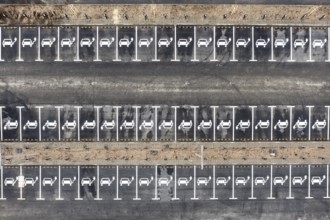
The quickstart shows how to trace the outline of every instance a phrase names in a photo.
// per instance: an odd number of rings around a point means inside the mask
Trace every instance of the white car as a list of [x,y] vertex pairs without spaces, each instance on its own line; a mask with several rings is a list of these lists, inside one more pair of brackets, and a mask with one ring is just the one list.
[[306,37],[305,41],[302,39],[296,39],[294,42],[294,48],[295,48],[299,47],[304,48],[305,44],[309,41],[308,40]]
[[34,186],[34,184],[38,181],[38,177],[34,178],[36,179],[30,178],[25,178],[24,182],[24,186],[25,186],[29,185]]
[[292,181],[293,185],[299,184],[302,185],[307,179],[307,175],[306,175],[303,177],[299,176],[293,177]]
[[139,186],[146,185],[144,186],[149,186],[153,180],[153,176],[149,177],[151,178],[140,178],[139,181]]
[[5,178],[4,183],[5,186],[9,185],[14,186],[17,181],[18,181],[18,177],[15,178],[17,179],[11,178]]
[[261,129],[267,129],[268,128],[270,123],[269,120],[265,121],[258,120],[260,121],[258,123],[255,127],[256,131],[257,130],[259,126]]
[[104,38],[101,39],[99,45],[100,43],[100,47],[101,47],[105,46],[110,47],[112,43],[113,43],[115,38],[114,37],[110,38],[112,39]]
[[325,128],[327,123],[326,124],[326,120],[321,121],[317,120],[316,120],[312,127],[312,129],[317,129],[315,128],[320,129],[324,129]]
[[324,174],[322,178],[319,176],[313,176],[311,179],[311,181],[312,185],[317,184],[321,185],[322,183],[326,178],[326,177]]
[[236,186],[239,185],[244,185],[244,187],[249,180],[250,178],[250,176],[245,177],[247,178],[243,177],[237,177],[235,181]]
[[241,121],[237,124],[236,129],[236,130],[241,129],[248,129],[250,126],[250,121],[248,120],[249,121],[245,121],[239,120]]
[[275,48],[280,47],[284,48],[287,43],[288,43],[289,39],[287,38],[285,39],[276,39],[274,43],[274,46]]
[[246,47],[250,41],[252,39],[248,38],[248,40],[244,39],[238,39],[236,42],[236,47],[240,47],[241,46]]
[[171,36],[168,40],[168,38],[163,38],[159,39],[158,43],[158,47],[164,46],[168,47],[171,43],[173,40],[173,39]]
[[183,185],[188,186],[188,185],[192,179],[192,176],[190,176],[189,179],[185,177],[182,177],[178,178],[177,183],[178,183],[178,187],[179,186]]
[[132,175],[131,179],[125,177],[120,179],[120,186],[127,185],[125,186],[130,186],[130,184],[134,181],[134,177]]
[[207,121],[202,120],[200,124],[199,124],[197,128],[199,129],[197,130],[206,129],[210,129],[212,126],[212,121],[211,120]]
[[142,130],[142,128],[149,130],[153,128],[154,124],[153,120],[149,121],[145,121],[145,119],[139,127],[139,130]]
[[159,130],[163,129],[161,128],[169,130],[172,129],[173,125],[173,121],[172,120],[168,121],[163,120],[161,124],[159,126]]
[[114,128],[115,127],[115,123],[114,120],[110,121],[105,120],[101,126],[101,130],[108,129],[109,130]]
[[225,38],[222,38],[218,39],[217,43],[217,47],[218,47],[222,46],[227,47],[231,41],[231,38],[228,38],[228,40]]
[[43,125],[42,130],[43,130],[47,129],[45,128],[53,130],[54,129],[57,127],[57,123],[56,120],[52,121],[47,120],[45,124]]
[[190,36],[188,39],[184,39],[184,38],[179,39],[177,43],[178,47],[183,46],[188,47],[192,40],[192,39]]
[[82,178],[81,183],[82,186],[89,185],[87,186],[91,186],[93,182],[94,182],[96,178],[94,176],[91,180],[91,178]]
[[18,125],[18,121],[16,120],[11,122],[9,119],[4,126],[4,130],[12,130],[17,129]]
[[217,130],[220,130],[220,128],[225,129],[229,129],[231,126],[231,120],[225,121],[221,120],[220,124],[217,126]]
[[54,182],[55,183],[57,179],[56,175],[53,180],[53,178],[43,178],[43,182],[42,180],[43,187],[44,186],[48,185],[53,186]]
[[15,43],[17,40],[17,39],[15,36],[14,39],[8,38],[3,39],[2,43],[3,47],[9,46],[12,47]]
[[164,185],[169,186],[169,185],[173,178],[171,175],[170,178],[163,177],[158,179],[158,186],[160,186]]
[[63,186],[67,185],[72,186],[72,184],[76,181],[76,177],[74,175],[73,179],[69,178],[63,178],[62,181],[62,186]]
[[61,41],[61,47],[66,46],[71,47],[75,41],[75,37],[73,37],[72,40],[69,38],[63,38]]
[[327,41],[327,39],[322,40],[320,39],[316,39],[312,42],[312,46],[313,48],[320,47],[318,48],[323,48]]
[[62,127],[62,130],[66,129],[64,128],[71,130],[75,129],[76,127],[76,121],[74,120],[71,122],[70,123],[67,119],[66,121]]
[[293,129],[303,129],[307,127],[307,120],[301,121],[300,122],[299,118],[293,127]]
[[277,128],[282,129],[286,129],[288,126],[288,120],[282,121],[279,120],[275,125],[274,127],[275,131]]
[[198,47],[203,46],[208,47],[208,45],[212,42],[212,38],[207,39],[203,38],[202,38],[198,40],[197,45]]
[[257,49],[259,47],[264,47],[265,48],[270,41],[269,37],[267,40],[267,41],[264,39],[257,39],[255,44]]
[[32,47],[33,45],[36,41],[36,37],[35,37],[32,39],[26,38],[22,40],[22,47],[28,46]]
[[94,129],[96,125],[96,124],[95,120],[91,121],[87,121],[87,119],[82,126],[81,129],[82,130],[86,129],[84,128],[89,129]]
[[139,40],[139,47],[144,46],[149,47],[150,43],[151,44],[153,40],[152,36],[150,39],[144,38]]
[[90,47],[95,40],[95,39],[93,36],[92,39],[88,38],[82,38],[80,42],[80,47],[86,46]]
[[283,186],[286,181],[288,178],[287,174],[284,178],[282,177],[276,177],[274,178],[273,183],[274,185],[281,184]]
[[227,184],[231,179],[231,178],[229,175],[226,179],[226,177],[219,177],[216,179],[216,183],[217,187],[218,185],[222,185],[226,186]]
[[33,121],[29,121],[29,119],[23,127],[23,131],[24,130],[28,129],[26,128],[31,129],[36,129],[38,125],[38,124],[37,120]]
[[184,129],[190,129],[192,126],[193,125],[192,120],[185,122],[187,121],[183,120],[182,121],[181,123],[178,127],[179,130]]
[[201,177],[197,178],[197,184],[198,186],[203,185],[207,186],[207,185],[211,179],[211,176],[207,177],[209,178],[205,177]]
[[41,45],[42,47],[47,46],[51,47],[56,40],[56,38],[54,37],[52,38],[43,38],[41,42]]
[[124,129],[122,128],[129,129],[133,129],[135,125],[134,120],[133,120],[129,122],[125,120],[121,126],[120,125],[120,130]]
[[265,185],[265,183],[269,180],[269,176],[265,177],[267,178],[261,177],[256,177],[255,180],[255,185],[260,185],[258,184]]
[[108,185],[106,186],[110,186],[115,179],[115,178],[113,175],[112,179],[108,178],[101,178],[100,183],[101,186]]
[[129,47],[132,42],[133,42],[134,38],[133,37],[129,39],[125,38],[120,39],[119,43],[119,47],[124,46]]

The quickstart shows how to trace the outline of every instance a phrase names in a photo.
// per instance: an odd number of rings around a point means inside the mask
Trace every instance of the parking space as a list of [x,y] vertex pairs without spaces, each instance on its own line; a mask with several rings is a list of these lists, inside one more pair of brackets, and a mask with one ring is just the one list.
[[273,140],[281,141],[285,141],[289,140],[288,137],[289,137],[291,132],[290,131],[292,126],[290,122],[290,109],[285,106],[281,106],[274,109],[274,135],[273,133],[274,138]]
[[178,26],[177,29],[176,33],[177,37],[177,43],[176,45],[177,49],[177,53],[176,55],[177,59],[183,62],[189,62],[193,60],[196,53],[195,49],[196,39],[194,38],[195,34],[193,26]]
[[154,141],[155,139],[155,127],[157,130],[157,125],[155,119],[155,109],[148,105],[146,106],[141,107],[140,112],[139,125],[138,123],[139,136],[141,141]]
[[66,141],[76,141],[81,138],[80,137],[80,126],[78,114],[78,109],[79,109],[80,112],[80,108],[74,108],[73,106],[64,106],[60,113],[61,129],[61,140]]
[[175,131],[177,128],[175,122],[176,118],[175,120],[176,110],[177,112],[176,108],[172,108],[171,106],[161,106],[159,110],[157,120],[158,118],[158,126],[157,137],[159,141],[173,141],[175,137]]
[[272,45],[271,40],[271,29],[268,27],[255,27],[254,29],[254,33],[255,59],[260,62],[266,62],[271,59],[271,49]]
[[100,131],[99,129],[100,135],[100,140],[105,141],[116,141],[117,139],[117,128],[119,131],[119,126],[117,122],[117,112],[119,115],[119,108],[115,108],[112,106],[106,106],[100,109],[100,117],[99,121],[100,123]]
[[59,43],[60,39],[58,39],[58,35],[57,30],[59,28],[48,28],[44,27],[46,28],[40,28],[40,57],[43,61],[50,62],[56,60],[57,56],[57,52],[59,48],[58,45],[60,45]]
[[235,46],[235,42],[233,42],[233,28],[229,26],[223,26],[225,27],[219,26],[217,26],[215,31],[216,33],[216,38],[215,36],[216,44],[216,52],[214,61],[216,61],[227,62],[231,60],[233,55],[232,56],[233,50],[233,43]]
[[177,140],[180,141],[192,141],[195,139],[196,135],[195,131],[196,127],[197,127],[195,123],[194,123],[197,116],[197,109],[195,108],[196,110],[190,106],[182,106],[184,107],[178,109],[177,112]]
[[248,27],[236,27],[235,30],[235,56],[236,59],[241,62],[247,62],[250,60],[254,60],[253,57],[252,51],[254,43],[255,42],[251,42],[252,38],[252,29]]
[[327,166],[329,165],[310,165],[310,175],[309,179],[310,183],[310,197],[312,197],[316,199],[323,199],[327,194],[327,184],[329,181],[327,178],[329,177],[327,173]]
[[233,127],[236,125],[233,125],[233,118],[235,114],[233,108],[225,107],[219,107],[219,108],[216,115],[217,121],[216,126],[217,124],[216,130],[217,132],[216,133],[217,137],[216,140],[221,141],[232,141],[234,136],[233,129]]
[[232,174],[233,180],[235,181],[233,185],[233,189],[234,193],[233,193],[231,198],[236,198],[242,200],[246,200],[251,197],[251,192],[252,194],[251,187],[252,181],[251,170],[251,166],[235,166],[234,169],[234,174]]
[[292,124],[292,136],[293,140],[308,140],[309,126],[310,128],[309,121],[309,113],[307,107],[303,106],[296,106],[294,109],[292,119],[293,119]]
[[327,125],[328,117],[327,108],[317,106],[312,109],[311,120],[311,140],[315,140],[318,141],[323,140],[323,141],[327,140],[327,135],[328,123]]
[[151,26],[147,26],[149,27],[141,27],[137,28],[138,42],[138,59],[142,61],[142,62],[146,62],[150,61],[155,58],[155,44],[157,47],[157,43],[154,35],[155,31],[153,27]]
[[37,141],[39,140],[39,120],[38,116],[39,114],[39,110],[33,106],[26,108],[22,108],[21,113],[21,122],[22,122],[21,126],[22,136],[22,140]]
[[138,180],[136,178],[136,167],[134,166],[121,166],[119,170],[118,168],[118,179],[119,183],[118,188],[118,198],[120,198],[123,200],[131,200],[134,198],[136,198],[136,189],[138,182]]
[[3,121],[3,140],[6,141],[18,141],[19,139],[20,134],[19,127],[19,111],[16,107],[16,106],[11,105],[7,105],[2,111]]
[[238,107],[235,109],[236,113],[235,118],[237,119],[235,122],[235,141],[250,141],[252,137],[252,131],[253,127],[252,122],[252,115],[251,108],[248,106],[241,106],[243,107]]
[[6,27],[8,28],[3,27],[1,33],[2,45],[1,50],[2,48],[2,56],[1,58],[6,61],[14,61],[18,60],[19,56],[19,47],[20,43],[19,38],[19,28],[17,27]]
[[43,106],[40,111],[41,111],[41,124],[38,126],[42,126],[41,129],[41,135],[42,141],[58,141],[59,139],[59,132],[60,122],[58,116],[59,110],[61,109],[57,108],[54,108],[54,106],[46,105],[48,106]]
[[273,129],[273,124],[271,118],[272,118],[271,113],[271,108],[267,106],[259,106],[255,108],[254,113],[255,114],[254,121],[254,127],[251,129],[254,129],[254,140],[258,141],[267,141],[271,140],[272,136]]
[[172,26],[159,26],[161,27],[156,27],[155,31],[157,32],[157,51],[156,55],[155,60],[166,61],[171,61],[175,56],[176,46],[174,40],[174,27]]
[[78,46],[79,44],[77,37],[77,27],[71,27],[67,26],[69,27],[61,27],[59,31],[60,39],[61,39],[60,44],[59,55],[60,59],[67,62],[71,62],[75,60],[80,60],[78,59],[79,51],[77,55],[77,44]]
[[251,179],[252,177],[252,170],[253,172],[253,178],[251,184],[253,184],[253,198],[260,199],[265,199],[269,198],[270,194],[271,181],[270,178],[271,178],[270,173],[270,166],[268,165],[254,165],[252,169],[251,167]]
[[22,59],[26,62],[30,62],[35,61],[36,58],[37,60],[38,54],[39,43],[38,34],[38,28],[32,27],[28,27],[30,28],[22,28],[21,31],[21,55]]
[[136,28],[132,26],[128,26],[126,27],[120,27],[118,31],[118,55],[120,60],[126,62],[128,62],[134,60],[138,60],[136,52],[136,48],[137,44],[136,39]]
[[312,52],[312,60],[316,61],[317,62],[324,62],[328,57],[328,33],[326,29],[322,28],[311,28],[310,32],[311,32]]
[[214,59],[213,53],[216,48],[216,44],[214,37],[214,32],[213,27],[209,26],[204,26],[206,27],[197,27],[196,30],[196,42],[197,46],[196,51],[196,59],[200,61],[209,61],[213,59]]
[[82,141],[96,141],[97,139],[97,134],[99,119],[97,116],[97,110],[92,106],[86,106],[80,110],[80,127],[77,129],[80,129],[80,137]]
[[[271,177],[273,177],[272,182],[273,185],[270,198],[283,199],[292,198],[292,196],[290,196],[290,191],[289,187],[291,183],[292,175],[292,173],[290,177],[289,165],[274,165],[272,169],[273,169],[273,171]],[[292,190],[291,193],[292,195]]]
[[309,33],[308,28],[291,28],[293,29],[292,33],[293,51],[292,50],[293,55],[293,59],[298,62],[303,62],[307,60],[309,60],[309,41],[312,39],[309,39]]
[[96,27],[93,27],[89,26],[87,27],[80,27],[79,30],[79,57],[82,61],[86,61],[91,62],[96,59],[96,54],[98,45],[97,38]]
[[122,141],[134,141],[138,138],[137,133],[138,130],[137,129],[138,125],[135,124],[137,123],[136,116],[136,112],[138,108],[134,108],[131,106],[124,106],[123,108],[119,109],[120,113],[118,119],[119,117],[119,125],[118,123],[119,129],[119,140]]
[[[81,184],[78,177],[78,167],[76,166],[62,166],[57,169],[59,169],[58,178],[60,184],[59,189],[59,191],[57,199],[60,200],[74,200],[79,197],[78,196],[78,185]],[[80,176],[80,171],[79,174]]]
[[20,174],[20,167],[18,166],[5,166],[3,169],[3,182],[1,183],[3,187],[3,196],[8,200],[17,200],[17,198],[20,198],[20,190],[18,186],[18,177]]
[[99,31],[98,38],[98,44],[99,50],[98,48],[99,55],[99,59],[103,61],[104,62],[108,62],[112,61],[116,59],[116,46],[119,46],[117,45],[116,44],[117,40],[116,39],[116,31],[115,27],[110,27],[99,27],[98,33]]
[[59,175],[58,166],[41,166],[41,180],[40,178],[41,184],[41,198],[43,198],[46,200],[55,200],[57,197],[58,199],[59,191],[59,184],[61,184],[61,180],[59,178],[58,173]]
[[213,110],[208,106],[201,106],[201,107],[197,109],[197,115],[196,117],[198,118],[196,126],[197,127],[196,134],[196,139],[199,141],[213,141],[213,132],[214,128],[213,123],[214,123],[213,118]]

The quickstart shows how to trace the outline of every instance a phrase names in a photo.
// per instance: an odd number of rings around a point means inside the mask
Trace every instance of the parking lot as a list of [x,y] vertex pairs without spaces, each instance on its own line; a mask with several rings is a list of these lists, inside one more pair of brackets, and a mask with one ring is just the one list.
[[242,27],[230,26],[193,26],[176,25],[172,26],[90,26],[40,27],[0,27],[0,41],[2,45],[0,49],[0,61],[12,62],[19,61],[33,62],[37,61],[56,62],[69,62],[73,61],[82,62],[155,62],[159,61],[204,62],[310,62],[324,62],[330,60],[329,49],[329,28],[309,27],[288,27],[246,26]]
[[1,175],[1,200],[131,200],[187,200],[214,200],[283,199],[329,199],[329,165],[228,165],[186,166],[177,165],[173,166],[4,166]]
[[155,106],[148,105],[142,106],[72,106],[68,105],[58,106],[47,105],[43,106],[8,106],[1,107],[1,141],[127,141],[131,142],[140,141],[178,141],[182,142],[203,141],[217,142],[223,141],[329,141],[329,106],[187,106],[169,106],[165,105]]

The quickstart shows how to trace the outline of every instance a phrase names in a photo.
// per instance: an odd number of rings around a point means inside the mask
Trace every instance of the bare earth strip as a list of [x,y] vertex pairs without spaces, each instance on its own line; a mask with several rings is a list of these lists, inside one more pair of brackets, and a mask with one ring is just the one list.
[[[207,165],[218,164],[320,164],[326,164],[330,158],[330,142],[237,142],[233,143],[229,142],[218,143],[206,142],[183,142],[179,143],[169,142],[141,142],[137,143],[127,142],[110,143],[110,142],[51,142],[38,142],[34,143],[28,142],[8,142],[2,144],[2,151],[3,165],[77,165],[81,164],[88,165],[170,165],[177,164],[184,165],[201,164],[201,145],[204,149],[203,154],[204,160],[203,164]],[[275,156],[270,154],[271,149],[275,151]]]
[[184,25],[268,25],[294,25],[298,26],[302,25],[323,26],[328,26],[330,19],[330,6],[315,6],[309,5],[305,6],[290,5],[249,5],[211,4],[173,5],[169,4],[163,5],[158,4],[118,5],[100,5],[78,4],[72,5],[1,5],[0,10],[0,25],[65,25],[171,25],[175,24]]

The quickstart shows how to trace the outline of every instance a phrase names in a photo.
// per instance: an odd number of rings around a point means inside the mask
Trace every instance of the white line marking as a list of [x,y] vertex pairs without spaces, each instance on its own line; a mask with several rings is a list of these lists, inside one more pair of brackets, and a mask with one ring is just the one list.
[[154,39],[155,37],[154,46],[154,59],[151,60],[154,61],[160,61],[157,57],[157,26],[155,26],[154,29]]
[[328,40],[327,39],[328,44],[327,42],[328,48],[328,52],[327,50],[328,56],[328,60],[327,58],[326,62],[330,62],[330,42],[329,44],[330,40],[330,28],[329,26],[327,30]]
[[[250,199],[256,199],[256,197],[254,197],[254,167],[255,166],[251,165],[251,197],[247,198]],[[253,126],[252,127],[253,129]]]
[[42,110],[43,106],[38,106],[35,108],[38,108],[38,122],[39,136],[39,140],[40,142],[42,138],[41,135],[41,108]]
[[255,49],[254,34],[254,26],[251,27],[251,32],[252,40],[251,38],[252,52],[252,58],[248,61],[257,61],[255,58]]
[[119,141],[119,132],[118,128],[119,128],[118,122],[119,114],[119,108],[121,108],[121,106],[114,106],[112,107],[116,109],[116,141]]
[[19,55],[18,59],[15,60],[17,61],[24,61],[21,57],[21,28],[20,26],[18,30],[19,30],[18,48],[18,57]]
[[308,165],[308,196],[304,198],[308,199],[312,199],[314,197],[311,197],[310,192],[310,165]]
[[40,50],[40,27],[38,27],[38,43],[37,47],[38,49],[38,58],[34,61],[44,61],[41,59]]
[[[0,56],[0,61],[4,61],[2,58],[2,45],[0,45]],[[2,27],[0,27],[0,44],[2,43]]]
[[217,27],[213,26],[213,59],[210,60],[213,61],[218,61],[216,58],[216,28]]
[[55,106],[56,109],[57,107],[58,113],[58,140],[61,141],[61,128],[60,113],[60,109],[64,107],[62,106]]
[[157,186],[158,182],[158,176],[157,169],[158,167],[159,166],[155,165],[155,197],[151,199],[154,200],[160,200],[160,198],[158,196]]
[[252,130],[251,135],[252,142],[254,139],[254,109],[258,106],[248,106],[251,108],[252,114],[252,118],[251,123],[252,126],[251,129],[252,127],[251,132]]
[[139,124],[138,118],[139,108],[140,110],[141,106],[133,106],[131,107],[135,108],[136,117],[135,118],[136,122],[135,126],[136,140],[137,142],[138,140],[138,129],[139,131],[138,126],[139,128],[138,122]]
[[96,26],[96,59],[93,60],[96,61],[101,61],[103,60],[99,59],[99,26]]
[[114,60],[112,61],[121,61],[121,59],[119,59],[118,50],[118,26],[116,26],[116,43],[115,41],[116,45],[115,54],[116,56]]
[[[235,182],[235,165],[232,165],[232,197],[228,199],[232,200],[236,200],[238,198],[236,197],[235,196],[235,190],[234,192],[235,188],[235,184],[234,186]],[[235,127],[234,124],[231,126]]]
[[77,198],[74,199],[76,200],[83,200],[80,196],[80,181],[81,183],[80,174],[80,167],[78,164],[78,168],[77,175],[78,175],[77,182],[78,187],[77,194]]
[[311,138],[311,113],[312,115],[311,111],[314,106],[305,106],[308,108],[309,112],[309,116],[308,129],[309,129],[308,132],[308,139],[310,142]]
[[190,199],[193,200],[198,200],[200,199],[196,197],[196,165],[194,165],[194,180],[193,178],[194,182],[194,197]]
[[327,173],[326,177],[327,181],[326,188],[326,197],[323,198],[330,198],[329,195],[329,165],[327,165]]
[[83,107],[81,106],[75,106],[73,107],[77,109],[77,133],[78,141],[80,141],[80,109]]
[[292,31],[292,27],[290,27],[290,60],[287,61],[292,62],[296,61],[294,60],[293,59],[293,46],[292,42],[293,40]]
[[232,45],[232,53],[233,55],[232,60],[229,61],[238,61],[235,57],[235,48],[236,50],[235,45],[235,26],[233,26],[232,29],[233,35],[232,40],[233,38]]
[[155,131],[155,141],[158,141],[158,136],[157,138],[158,134],[158,117],[157,119],[158,113],[158,108],[160,108],[160,106],[152,106],[153,109],[154,107],[155,115],[155,129],[154,127]]
[[271,59],[267,61],[269,61],[273,62],[277,60],[274,60],[274,28],[272,25],[271,30]]
[[136,186],[136,197],[132,199],[135,200],[140,200],[142,199],[138,197],[138,181],[139,183],[138,178],[138,166],[136,166],[136,182],[135,180]]
[[273,139],[273,122],[274,112],[274,108],[277,106],[269,106],[267,107],[271,108],[271,142]]
[[196,40],[197,42],[196,35],[196,26],[194,26],[194,37],[193,48],[193,52],[194,56],[192,60],[190,61],[196,62],[194,61],[198,61],[200,60],[196,59],[196,49],[197,51],[196,46]]
[[291,142],[292,138],[292,108],[296,107],[294,106],[286,106],[289,108],[290,112],[290,124],[289,122],[290,130],[290,137],[289,139]]
[[97,198],[94,198],[94,200],[103,200],[103,199],[99,197],[99,189],[100,185],[99,178],[99,167],[97,164],[97,189],[96,187],[97,193]]
[[45,200],[45,198],[42,198],[42,191],[41,184],[42,180],[41,182],[42,178],[42,169],[40,165],[39,166],[39,198],[36,199],[39,200]]
[[58,198],[55,199],[57,200],[63,200],[65,199],[61,198],[61,167],[59,164],[58,171],[58,177],[59,175],[58,182],[58,194],[59,192],[58,196],[59,194]]
[[76,35],[77,40],[76,45],[76,59],[73,60],[75,61],[83,61],[80,59],[79,52],[79,32],[80,30],[78,25],[76,28],[76,33],[77,37]]
[[216,139],[216,108],[218,108],[218,106],[211,106],[211,107],[213,110],[213,140],[215,143]]
[[196,122],[197,118],[196,113],[196,109],[200,107],[198,106],[192,106],[190,107],[194,109],[194,141],[196,141]]
[[1,141],[3,141],[3,125],[2,127],[3,123],[2,117],[3,113],[2,115],[3,111],[2,113],[3,108],[5,108],[5,106],[0,106],[0,124],[1,126],[0,127]]
[[330,128],[329,124],[330,120],[330,106],[325,106],[327,109],[327,114],[328,112],[327,116],[328,114],[327,121],[327,139],[329,142],[330,137],[329,133],[330,135]]
[[273,165],[270,165],[270,196],[266,199],[275,199],[273,196]]
[[55,61],[62,61],[62,59],[60,59],[60,27],[57,27],[57,59],[56,57]]
[[212,200],[217,200],[219,199],[215,197],[215,186],[216,182],[215,173],[215,165],[213,165],[213,197],[209,199]]
[[100,126],[98,125],[100,125],[99,116],[99,111],[101,107],[102,109],[102,106],[94,106],[95,109],[96,107],[97,118],[96,122],[97,130],[97,141],[99,141],[100,132],[99,131]]
[[[292,185],[291,187],[292,183],[291,175],[292,173],[292,165],[289,165],[289,196],[285,199],[294,199],[294,197],[292,197],[292,195],[291,191],[293,191],[291,189]],[[291,124],[290,125],[291,127]]]
[[179,198],[177,198],[177,165],[175,165],[174,168],[174,198],[173,196],[172,200],[179,200]]
[[312,60],[312,39],[311,34],[312,30],[310,26],[309,29],[309,60],[308,58],[307,62],[313,62],[316,60]]
[[[0,200],[6,200],[6,198],[4,198],[3,191],[3,182],[4,184],[3,177],[3,169],[2,162],[0,163],[1,175],[1,181],[0,179],[1,183],[1,195]],[[2,152],[2,148],[0,148],[0,158],[2,157],[1,150]]]
[[22,141],[22,112],[21,111],[23,107],[24,109],[24,106],[16,106],[17,109],[18,107],[19,113],[19,141]]
[[[20,191],[20,198],[17,198],[17,200],[25,200],[25,198],[23,198],[23,187],[19,187]],[[20,165],[20,176],[23,176],[22,167],[22,165]]]
[[179,61],[177,58],[177,28],[175,24],[174,26],[174,59],[170,60],[173,61]]
[[174,121],[174,131],[175,129],[174,136],[174,140],[176,143],[177,139],[177,108],[179,108],[179,106],[172,106],[172,109],[173,107],[175,112],[173,113],[175,114]]
[[117,164],[116,169],[116,198],[113,199],[116,200],[121,200],[123,199],[118,197],[119,195],[119,168]]
[[135,26],[135,59],[132,60],[135,61],[140,61],[142,60],[138,59],[138,28],[139,27]]

